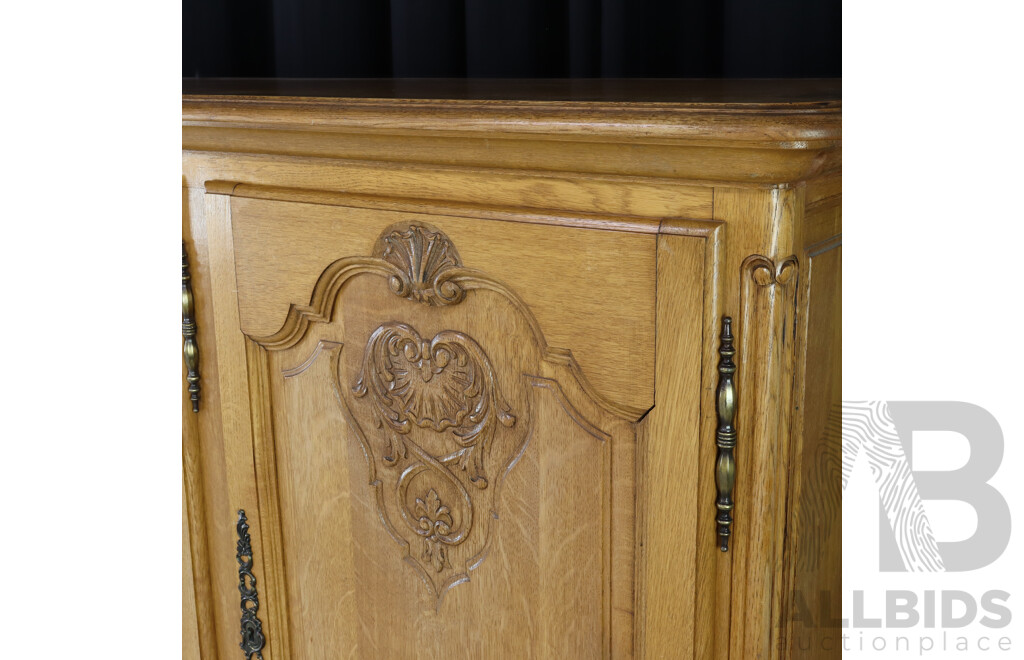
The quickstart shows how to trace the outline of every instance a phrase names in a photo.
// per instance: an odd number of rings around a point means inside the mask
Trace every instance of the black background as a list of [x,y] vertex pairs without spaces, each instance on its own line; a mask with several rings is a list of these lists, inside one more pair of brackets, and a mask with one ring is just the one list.
[[841,77],[841,2],[837,0],[706,0],[695,2],[653,0],[183,0],[183,77],[617,77]]

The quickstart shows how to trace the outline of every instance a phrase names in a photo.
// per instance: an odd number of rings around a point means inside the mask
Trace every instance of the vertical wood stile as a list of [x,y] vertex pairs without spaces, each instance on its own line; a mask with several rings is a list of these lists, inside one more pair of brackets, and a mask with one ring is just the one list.
[[657,278],[655,405],[639,425],[638,470],[637,625],[637,658],[693,657],[694,638],[695,577],[696,550],[694,536],[697,526],[697,497],[699,440],[703,288],[695,283],[703,282],[705,240],[692,236],[658,235]]
[[[206,507],[201,442],[201,416],[195,414],[190,392],[183,390],[182,440],[183,496],[189,537],[188,548],[191,567],[197,635],[201,657],[216,657],[216,641],[215,618],[205,511]],[[190,310],[193,320],[198,303],[192,294],[191,280],[196,276],[195,267],[198,257],[195,242],[183,238],[183,253],[192,255],[189,272],[190,288]],[[188,198],[189,190],[183,187],[182,191],[183,225],[183,237],[191,235]],[[187,366],[183,362],[183,378],[187,381],[189,375]]]
[[192,412],[190,398],[186,395],[183,400],[183,423],[182,454],[184,501],[188,522],[189,547],[195,602],[196,625],[199,639],[199,648],[203,654],[213,656],[216,643],[212,602],[205,508],[201,457],[200,453],[198,424]]
[[266,590],[268,642],[278,660],[290,658],[290,653],[287,594],[277,475],[271,412],[269,408],[270,394],[268,355],[267,351],[251,340],[245,340],[249,380],[250,409],[252,414],[253,452],[256,471],[260,519],[263,542]]
[[799,263],[794,255],[803,198],[802,189],[759,190],[716,189],[716,217],[731,223],[727,253],[728,285],[735,293],[734,333],[737,352],[736,388],[741,400],[735,423],[741,434],[736,451],[736,477],[733,534],[728,561],[732,563],[730,658],[748,660],[779,659],[784,534],[788,487],[788,471],[795,351],[794,335]]
[[[223,514],[231,521],[232,549],[235,545],[234,524],[237,510],[242,509],[248,512],[253,556],[253,572],[261,582],[271,588],[261,602],[268,615],[264,628],[268,646],[263,650],[264,660],[276,659],[278,632],[273,629],[273,613],[277,598],[267,577],[267,565],[262,539],[263,525],[256,512],[260,510],[254,461],[252,417],[248,392],[250,388],[245,336],[239,330],[237,291],[234,267],[234,248],[232,239],[230,198],[216,187],[208,186],[205,198],[204,212],[208,232],[211,286],[214,300],[214,318],[221,416],[228,504],[231,508]],[[230,630],[219,639],[221,656],[231,657],[239,652],[238,611],[234,606]],[[230,558],[233,569],[231,575],[217,575],[218,580],[229,578],[231,583],[237,583],[236,560],[233,551]],[[238,603],[236,590],[231,601]]]

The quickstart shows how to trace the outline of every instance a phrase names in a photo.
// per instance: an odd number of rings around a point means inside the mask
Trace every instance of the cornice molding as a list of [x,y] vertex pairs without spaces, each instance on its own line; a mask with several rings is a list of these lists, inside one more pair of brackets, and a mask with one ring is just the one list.
[[693,182],[763,184],[795,183],[839,168],[841,154],[841,101],[749,104],[508,101],[221,96],[183,96],[183,146],[184,150],[259,153],[279,155],[540,171],[552,171],[681,179]]

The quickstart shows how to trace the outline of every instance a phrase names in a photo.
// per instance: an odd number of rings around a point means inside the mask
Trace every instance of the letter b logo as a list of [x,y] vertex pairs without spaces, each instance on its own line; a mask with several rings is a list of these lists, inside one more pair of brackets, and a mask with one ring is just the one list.
[[[885,571],[970,571],[989,565],[1003,553],[1009,542],[1011,522],[1009,509],[1003,496],[987,483],[997,470],[1003,457],[1003,434],[995,418],[981,407],[963,402],[845,402],[843,408],[843,454],[844,489],[857,455],[864,451],[879,490],[880,506],[880,570]],[[951,471],[912,471],[912,436],[915,431],[949,431],[961,434],[970,444],[970,458],[963,467]],[[967,503],[975,510],[978,522],[974,536],[958,542],[940,542],[935,539],[923,505],[926,500],[953,500]]]

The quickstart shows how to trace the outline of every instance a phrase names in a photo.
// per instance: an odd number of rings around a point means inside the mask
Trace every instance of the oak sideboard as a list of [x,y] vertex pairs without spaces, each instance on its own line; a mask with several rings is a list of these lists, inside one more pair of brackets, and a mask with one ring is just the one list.
[[319,658],[667,658],[736,660],[838,657],[841,574],[841,494],[836,408],[841,396],[841,98],[839,81],[617,81],[185,80],[183,100],[183,639],[185,658]]

